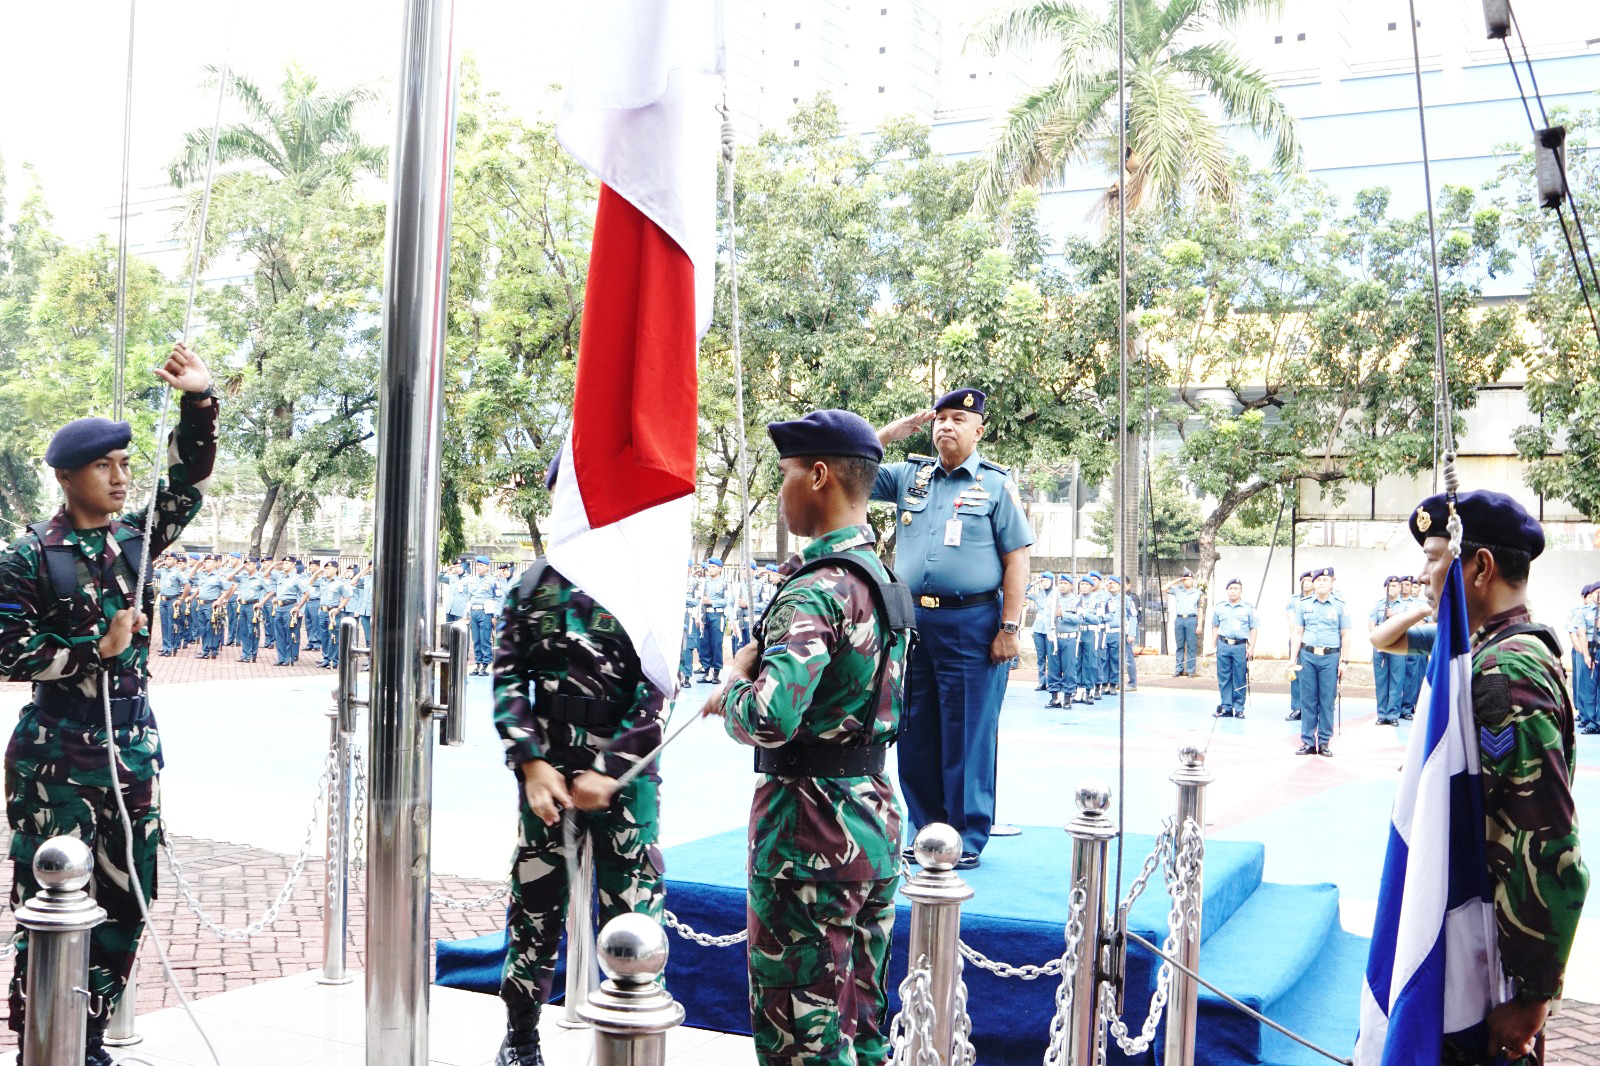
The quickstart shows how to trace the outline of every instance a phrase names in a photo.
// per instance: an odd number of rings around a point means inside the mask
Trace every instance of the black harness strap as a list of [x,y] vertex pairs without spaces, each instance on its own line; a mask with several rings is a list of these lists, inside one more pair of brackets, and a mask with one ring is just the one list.
[[1548,647],[1559,662],[1564,658],[1559,639],[1552,628],[1543,624],[1530,622],[1509,625],[1492,636],[1478,651],[1494,646],[1511,637],[1524,634],[1535,634]]

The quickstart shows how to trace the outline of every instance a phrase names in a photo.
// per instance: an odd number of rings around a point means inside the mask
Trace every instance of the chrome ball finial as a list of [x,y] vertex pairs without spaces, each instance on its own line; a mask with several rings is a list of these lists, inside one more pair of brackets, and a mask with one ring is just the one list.
[[917,863],[925,870],[936,871],[948,871],[954,868],[962,853],[962,842],[959,833],[952,827],[943,823],[930,823],[919,831],[914,842],[914,851]]
[[1103,814],[1111,807],[1111,791],[1109,785],[1103,781],[1092,779],[1079,785],[1075,795],[1075,802],[1078,809],[1083,815],[1094,816]]
[[78,838],[57,835],[47,840],[37,849],[32,866],[36,880],[42,889],[68,892],[83,889],[88,883],[92,874],[93,860],[90,849]]
[[1206,757],[1204,749],[1197,743],[1191,741],[1185,743],[1179,747],[1178,756],[1181,764],[1187,768],[1198,768],[1204,765]]
[[603,927],[597,939],[597,954],[600,967],[607,977],[625,984],[642,984],[655,981],[664,970],[668,956],[668,940],[665,932],[659,923],[647,915],[639,913],[627,913],[614,918]]

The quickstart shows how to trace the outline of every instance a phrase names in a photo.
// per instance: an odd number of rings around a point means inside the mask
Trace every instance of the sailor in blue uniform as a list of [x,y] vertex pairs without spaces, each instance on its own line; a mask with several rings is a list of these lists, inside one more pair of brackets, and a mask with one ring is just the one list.
[[[1427,656],[1409,656],[1405,657],[1405,669],[1403,677],[1403,693],[1399,716],[1403,720],[1412,720],[1426,670]],[[1415,576],[1401,576],[1402,588],[1402,611],[1413,609],[1427,602],[1422,584]]]
[[1352,652],[1350,637],[1351,623],[1345,604],[1330,597],[1333,581],[1331,567],[1314,571],[1313,596],[1297,602],[1291,636],[1290,662],[1299,665],[1303,711],[1301,728],[1302,744],[1296,754],[1332,757],[1331,745],[1338,686],[1348,657]]
[[1099,588],[1100,576],[1097,571],[1091,571],[1078,580],[1081,622],[1077,680],[1083,696],[1075,701],[1089,705],[1097,700],[1099,695],[1101,655],[1104,639],[1104,618],[1102,614],[1102,600]]
[[[1055,575],[1049,571],[1045,571],[1032,583],[1027,596],[1034,610],[1031,632],[1036,654],[1038,683],[1035,691],[1048,691],[1052,666],[1052,654],[1055,641],[1053,610],[1057,598]],[[1050,701],[1051,706],[1056,705],[1053,696]]]
[[706,562],[706,574],[700,586],[700,611],[701,633],[699,651],[700,664],[706,683],[720,684],[720,672],[723,666],[724,622],[728,599],[727,581],[722,574],[722,559],[712,558]]
[[1167,585],[1166,592],[1171,599],[1174,621],[1174,676],[1196,676],[1196,658],[1199,648],[1197,632],[1201,592],[1191,571],[1186,568],[1180,578]]
[[238,604],[240,648],[240,662],[247,663],[254,662],[258,653],[260,603],[265,594],[267,583],[260,571],[256,558],[247,559],[235,583],[235,593],[232,601]]
[[[1107,633],[1107,652],[1105,660],[1108,682],[1114,692],[1125,684],[1128,691],[1137,691],[1137,674],[1133,649],[1139,633],[1138,608],[1135,596],[1124,591],[1120,579],[1114,576],[1107,580],[1107,599],[1109,623]],[[1125,674],[1119,674],[1119,656],[1125,665]]]
[[1242,600],[1243,586],[1239,579],[1233,578],[1225,586],[1226,601],[1213,606],[1210,615],[1210,626],[1215,644],[1214,653],[1217,666],[1219,702],[1214,716],[1244,718],[1248,688],[1248,664],[1258,632],[1259,622],[1255,609]]
[[208,558],[194,584],[196,604],[195,608],[199,617],[201,645],[200,659],[213,659],[217,657],[222,642],[226,607],[223,598],[232,586],[214,558]]
[[182,642],[179,626],[175,616],[175,609],[188,588],[189,583],[184,571],[171,557],[166,556],[166,565],[157,571],[157,584],[162,642],[159,656],[173,656]]
[[1052,706],[1067,708],[1073,700],[1077,686],[1081,623],[1080,598],[1075,590],[1076,584],[1070,575],[1062,575],[1059,581],[1054,612],[1055,643],[1052,675],[1049,680]]
[[1590,583],[1581,589],[1582,604],[1574,609],[1569,620],[1568,633],[1572,646],[1571,684],[1576,714],[1576,725],[1579,732],[1589,734],[1600,732],[1600,708],[1595,705],[1600,692],[1596,690],[1596,646],[1600,644],[1600,629],[1597,604],[1600,599],[1600,583]]
[[[1373,664],[1377,711],[1376,721],[1377,725],[1398,725],[1404,698],[1406,656],[1374,649]],[[1384,581],[1385,596],[1376,603],[1369,615],[1369,633],[1387,620],[1404,612],[1409,604],[1402,594],[1402,579],[1398,576],[1389,576]]]
[[[239,602],[236,595],[229,597],[226,602],[227,625],[224,646],[237,646],[239,642]],[[229,582],[236,583],[244,571],[244,560],[240,552],[230,552],[228,561],[224,563],[223,571]]]
[[[1295,623],[1296,610],[1300,601],[1311,596],[1313,592],[1313,571],[1307,571],[1298,576],[1298,593],[1290,598],[1286,605],[1287,625],[1292,630]],[[1298,670],[1293,667],[1293,659],[1289,671],[1291,708],[1285,719],[1289,721],[1298,721],[1302,719],[1302,688]]]
[[918,456],[880,466],[871,498],[895,503],[898,523],[895,570],[918,598],[917,625],[920,639],[910,663],[898,760],[900,780],[914,832],[933,821],[949,824],[962,836],[961,870],[975,867],[993,829],[998,719],[1010,661],[1017,657],[1032,535],[1009,471],[978,456],[977,446],[984,433],[985,393],[965,387],[942,396],[931,409],[902,418],[878,431],[881,444],[903,440],[930,424],[937,457]]

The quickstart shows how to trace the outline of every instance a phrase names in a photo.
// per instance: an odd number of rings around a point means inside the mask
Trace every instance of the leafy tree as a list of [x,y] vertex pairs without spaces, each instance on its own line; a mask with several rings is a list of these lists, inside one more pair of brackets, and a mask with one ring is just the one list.
[[[60,242],[50,230],[51,218],[36,178],[28,170],[29,183],[19,210],[0,236],[0,525],[0,536],[13,540],[19,526],[38,519],[42,504],[38,468],[34,458],[39,454],[36,424],[29,409],[42,384],[24,373],[25,353],[29,346],[30,320],[33,302],[46,266],[60,250]],[[4,166],[0,162],[0,223],[5,223]]]
[[[1157,461],[1150,480],[1149,491],[1141,492],[1139,501],[1145,541],[1144,551],[1156,560],[1175,560],[1183,558],[1197,539],[1202,523],[1200,504],[1173,475],[1167,461]],[[1092,514],[1089,535],[1104,555],[1114,555],[1118,514],[1109,500]]]
[[[1196,31],[1230,26],[1252,13],[1281,7],[1280,0],[1126,0],[1126,116],[1118,116],[1117,6],[1065,0],[1024,0],[978,24],[972,41],[991,54],[1048,43],[1056,52],[1056,68],[1051,83],[1029,92],[1015,104],[984,162],[977,193],[979,205],[995,207],[1017,186],[1036,185],[1059,175],[1065,166],[1097,156],[1111,173],[1125,172],[1129,211],[1147,204],[1170,210],[1189,189],[1203,200],[1226,200],[1233,190],[1232,153],[1205,103],[1215,105],[1226,122],[1240,124],[1272,145],[1274,167],[1285,174],[1298,165],[1300,150],[1295,123],[1264,73],[1244,59],[1232,45]],[[1127,160],[1116,159],[1118,123],[1126,128]],[[1114,215],[1117,187],[1113,183],[1104,202]],[[1206,100],[1194,98],[1197,87]]]
[[569,423],[596,185],[555,140],[553,122],[518,119],[496,94],[483,92],[472,64],[463,66],[456,148],[445,435],[451,444],[444,451],[444,488],[449,507],[441,547],[447,559],[466,548],[462,511],[492,500],[524,522],[536,552],[544,552],[540,524],[551,504],[544,486],[546,468],[560,448]]
[[[1526,266],[1530,268],[1535,282],[1523,310],[1540,337],[1525,360],[1528,373],[1525,396],[1536,422],[1517,429],[1513,437],[1519,454],[1528,464],[1526,481],[1536,492],[1570,503],[1591,521],[1600,520],[1600,349],[1559,222],[1537,203],[1532,150],[1525,149],[1501,170],[1497,190]],[[1567,173],[1593,247],[1600,220],[1600,175],[1587,145],[1600,125],[1600,112],[1585,109],[1572,114],[1556,108],[1550,120],[1568,125]],[[1596,313],[1600,313],[1600,293],[1588,292]],[[1585,284],[1594,284],[1587,261],[1583,261]]]
[[[1164,282],[1158,308],[1145,322],[1151,336],[1170,347],[1176,405],[1165,413],[1184,441],[1177,467],[1186,481],[1217,502],[1198,534],[1203,578],[1209,582],[1221,526],[1252,499],[1306,479],[1337,496],[1347,480],[1367,485],[1390,473],[1428,469],[1434,460],[1433,422],[1436,398],[1433,308],[1426,217],[1392,218],[1386,189],[1360,193],[1350,213],[1338,218],[1325,192],[1303,180],[1285,187],[1258,176],[1244,181],[1237,213],[1203,207],[1174,222],[1180,237],[1163,246]],[[1524,349],[1514,309],[1482,307],[1480,281],[1509,267],[1498,210],[1478,206],[1470,190],[1449,186],[1438,206],[1444,331],[1452,403],[1457,413],[1472,405],[1475,386],[1496,380]]]

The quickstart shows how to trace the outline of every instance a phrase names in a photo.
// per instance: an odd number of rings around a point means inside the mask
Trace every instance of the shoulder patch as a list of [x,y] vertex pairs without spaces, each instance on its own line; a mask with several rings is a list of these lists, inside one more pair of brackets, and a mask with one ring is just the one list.
[[797,606],[793,601],[776,605],[767,617],[764,635],[768,644],[782,643],[789,631]]
[[1509,677],[1499,673],[1480,673],[1472,681],[1472,695],[1474,716],[1482,728],[1499,729],[1511,714],[1512,708]]

